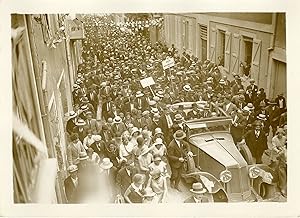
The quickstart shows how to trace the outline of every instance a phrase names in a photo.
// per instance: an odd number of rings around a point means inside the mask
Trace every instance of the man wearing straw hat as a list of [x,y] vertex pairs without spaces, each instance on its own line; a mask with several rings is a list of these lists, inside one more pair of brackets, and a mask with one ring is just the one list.
[[77,113],[73,111],[70,111],[68,115],[69,117],[69,118],[66,125],[66,129],[68,133],[69,134],[71,135],[74,131],[75,126],[76,128],[76,123]]
[[261,159],[262,155],[267,148],[267,140],[266,133],[263,131],[261,122],[258,119],[254,124],[254,129],[248,132],[245,136],[245,140],[251,152],[253,157],[256,159],[256,163],[261,163]]
[[70,165],[67,169],[70,175],[64,180],[65,192],[68,203],[72,203],[73,195],[78,186],[78,167],[75,165]]
[[122,118],[118,116],[116,116],[113,120],[114,123],[111,128],[112,134],[114,137],[118,135],[122,135],[122,133],[126,130],[126,126],[125,125],[122,121]]
[[147,102],[145,98],[143,93],[141,91],[137,91],[135,97],[136,97],[134,101],[134,104],[135,108],[136,108],[143,111],[147,108]]
[[207,191],[202,184],[203,183],[197,182],[199,183],[193,183],[192,188],[190,191],[192,194],[192,196],[185,200],[184,203],[205,203],[214,201],[210,197],[205,195],[207,192]]
[[186,136],[186,134],[180,129],[175,132],[173,136],[174,138],[169,145],[168,150],[168,156],[172,174],[170,179],[171,187],[176,189],[179,191],[181,191],[179,187],[179,182],[180,182],[183,169],[183,164],[185,160],[186,155],[192,156],[193,155],[191,151],[188,143],[183,140]]

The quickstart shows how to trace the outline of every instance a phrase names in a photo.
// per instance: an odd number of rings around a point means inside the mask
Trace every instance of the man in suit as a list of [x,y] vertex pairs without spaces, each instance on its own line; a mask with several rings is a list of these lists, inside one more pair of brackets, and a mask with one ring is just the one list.
[[99,100],[98,95],[95,89],[91,88],[89,88],[87,97],[90,103],[92,104],[95,111],[96,113],[98,106]]
[[96,119],[93,119],[92,117],[93,115],[91,111],[88,111],[86,114],[86,124],[85,126],[86,130],[91,130],[93,134],[100,134],[100,126]]
[[192,194],[192,196],[185,200],[184,203],[202,203],[213,202],[213,198],[212,195],[207,192],[206,188],[203,187],[202,183],[198,182],[197,183],[193,183],[192,188],[190,191]]
[[232,125],[230,129],[230,132],[232,136],[234,143],[236,144],[241,141],[247,124],[246,118],[245,118],[248,114],[248,112],[247,111],[243,111],[239,110],[233,118]]
[[230,95],[226,95],[224,99],[224,103],[222,108],[226,114],[230,115],[233,111],[237,111],[237,109],[236,105],[231,102],[230,99]]
[[146,110],[148,105],[147,101],[144,96],[144,95],[141,91],[137,91],[136,93],[136,97],[134,101],[135,108],[136,108],[142,111]]
[[134,107],[134,104],[132,108],[130,98],[132,97],[124,97],[121,104],[120,103],[121,109],[121,111],[124,113],[131,112]]
[[257,94],[258,90],[258,86],[255,84],[255,80],[254,79],[250,79],[250,84],[251,85],[247,86],[246,90],[251,90],[253,94]]
[[126,127],[124,123],[122,121],[121,117],[117,116],[116,116],[113,121],[114,121],[114,123],[111,128],[111,132],[113,137],[120,136],[121,136],[124,131],[126,131]]
[[182,131],[184,130],[178,130],[173,135],[174,139],[170,142],[168,149],[168,156],[171,169],[172,173],[170,180],[171,187],[176,189],[179,191],[181,191],[179,187],[180,182],[183,169],[183,165],[186,156],[192,157],[193,153],[190,151],[190,147],[188,143],[183,140],[186,136],[186,134]]
[[232,103],[237,104],[237,103],[240,99],[240,96],[243,95],[244,97],[245,91],[246,90],[240,89],[237,94],[233,95],[233,96],[231,100]]
[[138,129],[142,129],[145,123],[144,122],[144,118],[141,116],[144,115],[147,113],[149,114],[151,112],[147,111],[145,111],[141,114],[139,111],[136,116],[132,121],[133,126],[137,127]]
[[239,110],[242,110],[247,104],[245,100],[245,96],[243,95],[239,95],[239,97],[236,101],[235,104]]
[[101,159],[104,158],[105,154],[105,142],[103,141],[101,136],[99,135],[93,135],[94,143],[93,142],[90,146],[93,150],[93,151],[97,153]]
[[130,185],[133,181],[132,180],[133,176],[138,173],[138,171],[134,164],[134,160],[133,159],[129,159],[125,164],[125,166],[118,171],[116,178],[116,183],[118,187],[119,191],[118,192],[123,196],[125,192]]
[[266,133],[262,130],[261,123],[260,121],[256,121],[254,125],[254,129],[253,129],[246,134],[245,137],[246,144],[247,144],[251,152],[253,157],[256,159],[256,163],[261,163],[261,158],[264,151],[268,148],[267,145],[267,140]]
[[173,125],[173,120],[174,118],[172,114],[172,111],[167,107],[163,112],[160,119],[161,127],[162,130],[164,134],[166,142],[169,144],[171,142],[172,138],[172,129],[171,129]]
[[280,114],[283,113],[286,108],[286,100],[284,96],[283,97],[283,93],[279,94],[276,98],[275,101],[280,110]]
[[65,192],[68,203],[72,203],[73,201],[73,197],[76,190],[78,186],[78,167],[75,165],[71,165],[68,167],[68,171],[70,175],[64,180]]
[[147,110],[142,112],[142,116],[141,121],[142,119],[141,123],[142,121],[142,129],[144,126],[148,126],[150,128],[152,125],[152,119],[150,115],[150,112]]
[[187,120],[195,119],[199,119],[204,115],[202,114],[200,109],[196,103],[193,103],[192,106],[192,110],[187,113],[186,121]]
[[69,114],[69,120],[67,121],[66,128],[68,134],[71,135],[74,131],[74,129],[76,126],[77,113],[73,111],[70,111]]
[[257,92],[254,92],[249,85],[248,87],[245,94],[245,102],[248,103],[254,103],[257,97]]
[[268,104],[270,105],[265,109],[269,112],[269,123],[272,129],[273,134],[274,136],[277,130],[277,126],[279,125],[280,114],[281,115],[280,109],[277,105],[276,102],[272,101],[271,100]]
[[109,118],[109,114],[112,108],[112,103],[113,105],[112,99],[109,95],[104,103],[103,102],[102,109],[102,115],[105,119],[106,120]]
[[112,104],[111,107],[111,109],[108,113],[108,117],[112,117],[113,118],[117,116],[119,116],[120,112],[120,111],[115,104]]

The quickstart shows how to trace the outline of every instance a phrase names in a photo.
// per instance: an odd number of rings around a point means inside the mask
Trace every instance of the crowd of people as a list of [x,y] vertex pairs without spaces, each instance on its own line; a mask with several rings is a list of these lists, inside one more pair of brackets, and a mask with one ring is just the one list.
[[[258,88],[253,78],[248,86],[244,86],[239,75],[234,75],[234,80],[230,81],[220,72],[220,66],[207,60],[202,61],[187,52],[180,54],[173,44],[170,48],[159,42],[153,44],[139,31],[135,32],[120,28],[105,17],[92,17],[85,17],[84,23],[86,38],[82,41],[83,49],[83,63],[79,65],[77,75],[72,94],[74,111],[70,111],[66,127],[69,143],[67,151],[68,170],[70,174],[65,181],[66,196],[69,203],[96,201],[126,203],[160,203],[167,202],[168,189],[173,188],[180,192],[180,182],[185,157],[193,157],[186,139],[186,133],[182,130],[184,121],[188,120],[221,115],[220,108],[232,118],[231,133],[235,144],[245,140],[257,164],[268,160],[270,165],[275,164],[278,169],[286,173],[286,102],[282,94],[273,100],[268,100],[263,88]],[[194,183],[191,190],[192,197],[185,202],[208,202],[212,199],[204,196],[208,191],[199,183]],[[181,102],[196,102],[205,101],[205,107],[201,107],[196,103],[192,103],[192,108],[187,114],[182,106],[174,107],[169,106]],[[162,63],[167,57],[174,58],[176,65],[163,71]],[[150,77],[156,82],[150,87],[142,88],[140,80]],[[268,143],[267,137],[271,133],[273,137],[272,142]],[[282,181],[281,190],[286,189]]]

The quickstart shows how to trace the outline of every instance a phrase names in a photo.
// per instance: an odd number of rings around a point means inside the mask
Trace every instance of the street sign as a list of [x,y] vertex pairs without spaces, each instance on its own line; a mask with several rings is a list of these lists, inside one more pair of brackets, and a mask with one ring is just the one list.
[[174,66],[175,64],[174,58],[167,58],[166,60],[162,61],[163,68],[164,70],[169,69],[169,68]]
[[155,82],[152,77],[150,77],[140,80],[140,82],[143,88],[150,86],[155,84]]

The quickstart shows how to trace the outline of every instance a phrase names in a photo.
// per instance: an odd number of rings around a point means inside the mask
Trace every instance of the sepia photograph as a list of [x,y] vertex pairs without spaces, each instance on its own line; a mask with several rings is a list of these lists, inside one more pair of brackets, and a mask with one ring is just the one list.
[[240,203],[286,202],[289,195],[287,181],[287,131],[287,102],[286,12],[280,12],[175,12],[134,13],[122,13],[10,13],[11,27],[12,137],[12,169],[13,203],[18,204],[40,203],[45,204],[155,204]]

